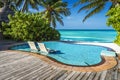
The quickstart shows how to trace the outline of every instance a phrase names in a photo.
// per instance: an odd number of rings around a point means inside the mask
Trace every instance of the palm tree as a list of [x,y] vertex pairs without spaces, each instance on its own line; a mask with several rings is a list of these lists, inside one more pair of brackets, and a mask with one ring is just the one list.
[[20,11],[24,12],[28,12],[29,7],[31,7],[38,10],[39,5],[41,1],[42,0],[14,0],[14,1],[17,7],[18,5],[20,9]]
[[[7,19],[8,14],[13,14],[13,10],[19,10],[20,9],[21,11],[26,12],[28,11],[28,7],[31,6],[31,7],[36,9],[38,8],[38,4],[41,0],[0,0],[0,7],[3,7],[0,9],[0,21],[9,20]],[[18,9],[18,8],[20,8]],[[19,6],[19,7],[18,7]]]
[[[38,8],[38,2],[40,2],[41,0],[0,0],[0,32],[1,32],[1,22],[5,21],[4,22],[8,22],[8,17],[7,16],[8,16],[8,14],[12,14],[13,15],[14,14],[14,10],[19,10],[17,9],[18,8],[18,5],[21,11],[26,12],[28,11],[28,8],[29,6],[32,6],[32,8]],[[15,9],[13,10],[13,9]],[[1,8],[2,7],[2,8]]]
[[112,3],[109,8],[109,9],[113,7],[115,7],[116,4],[120,3],[120,1],[118,0],[80,0],[76,3],[75,3],[74,7],[82,4],[84,5],[78,10],[78,13],[82,11],[82,10],[86,10],[86,11],[88,14],[84,17],[83,22],[88,18],[97,13],[98,13],[107,7],[109,7],[105,5],[109,3],[107,2],[111,2]]
[[69,16],[71,14],[68,8],[67,7],[67,3],[62,1],[63,0],[49,0],[45,1],[47,0],[42,0],[41,5],[41,6],[45,8],[46,9],[42,12],[41,12],[44,16],[44,17],[48,19],[49,25],[52,25],[55,29],[56,25],[56,22],[58,22],[62,25],[64,25],[63,20],[62,22],[63,16],[62,18],[63,14],[65,16]]

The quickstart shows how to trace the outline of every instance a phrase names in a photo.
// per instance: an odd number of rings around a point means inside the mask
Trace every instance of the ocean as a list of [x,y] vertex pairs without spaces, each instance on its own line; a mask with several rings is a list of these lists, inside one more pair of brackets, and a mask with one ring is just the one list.
[[105,30],[101,29],[97,30],[99,29],[87,30],[72,29],[60,29],[62,30],[57,30],[60,32],[61,36],[61,40],[66,41],[73,41],[88,42],[113,42],[115,39],[117,34],[116,31],[112,30],[106,30],[108,29]]

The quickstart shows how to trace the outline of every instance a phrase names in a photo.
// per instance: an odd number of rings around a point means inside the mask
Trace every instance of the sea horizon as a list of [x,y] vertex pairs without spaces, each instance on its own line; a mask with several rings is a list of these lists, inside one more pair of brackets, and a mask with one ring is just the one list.
[[116,31],[113,29],[56,29],[59,31]]

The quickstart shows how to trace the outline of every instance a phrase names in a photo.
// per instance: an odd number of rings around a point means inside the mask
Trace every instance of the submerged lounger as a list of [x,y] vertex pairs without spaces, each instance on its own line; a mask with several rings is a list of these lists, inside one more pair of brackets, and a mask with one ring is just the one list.
[[101,55],[106,56],[111,56],[115,57],[116,55],[116,53],[112,51],[108,51],[102,50]]
[[39,51],[35,45],[35,43],[31,41],[29,41],[27,42],[31,50],[31,52],[38,52]]
[[58,51],[47,49],[43,43],[38,43],[39,49],[37,48],[34,42],[30,41],[28,41],[28,44],[31,50],[31,52],[42,53],[40,54],[47,55],[48,53],[52,53],[61,52],[59,51]]
[[31,50],[31,52],[41,53],[42,54],[47,55],[49,53],[43,48],[45,47],[41,46],[42,52],[39,48],[39,51],[34,42],[30,41],[28,41],[29,46]]
[[41,54],[43,54],[47,55],[49,53],[54,53],[58,51],[47,49],[43,43],[38,43],[38,45],[40,49]]

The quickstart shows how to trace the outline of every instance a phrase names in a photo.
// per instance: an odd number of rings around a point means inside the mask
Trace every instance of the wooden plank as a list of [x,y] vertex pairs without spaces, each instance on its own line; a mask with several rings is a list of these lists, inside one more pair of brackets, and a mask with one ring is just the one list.
[[70,80],[75,80],[80,74],[80,72],[76,72],[71,78]]
[[120,60],[118,60],[118,70],[120,73]]
[[[25,79],[25,77],[30,76],[28,75],[33,76],[35,75],[31,75],[43,68],[47,66],[48,65],[44,65],[39,68],[35,70],[34,70],[31,72],[22,76],[18,76],[18,74],[17,74],[18,77],[17,78],[15,74],[15,76],[12,76],[6,79],[10,80],[12,79],[13,80],[28,80],[30,79]],[[36,73],[36,75],[37,75],[37,74]]]
[[54,77],[62,71],[62,70],[58,68],[59,69],[55,70],[57,71],[52,74],[47,78],[44,80],[50,80],[54,79]]
[[[25,56],[17,57],[16,57],[12,59],[8,59],[4,61],[0,62],[0,67],[6,66],[14,63],[15,62],[27,57],[30,57],[27,55],[23,55]],[[8,60],[8,61],[7,62],[7,60]]]
[[83,76],[87,73],[85,72],[81,72],[81,74],[75,79],[77,80],[81,80],[83,78],[81,77],[85,77]]
[[88,78],[87,80],[93,80],[94,76],[95,78],[96,72],[92,72]]
[[48,71],[52,69],[52,67],[48,67],[50,68],[45,68],[40,72],[34,76],[33,76],[28,80],[37,80],[35,79],[42,75]]
[[29,68],[16,74],[12,76],[16,77],[14,78],[17,79],[18,79],[25,75],[26,75],[37,69],[43,65],[41,64],[37,64],[37,65]]
[[52,68],[51,69],[42,75],[39,76],[35,79],[37,80],[41,80],[39,79],[44,80],[47,78],[55,72],[58,70]]
[[73,71],[68,71],[63,75],[57,80],[63,80]]
[[118,80],[120,80],[120,72],[118,72]]
[[2,60],[7,57],[14,55],[16,55],[16,53],[12,53],[6,52],[4,53],[0,53],[0,60]]
[[34,78],[38,76],[39,75],[37,74],[42,75],[43,72],[47,72],[45,71],[48,70],[50,67],[51,69],[51,67],[47,65],[43,65],[43,66],[39,68],[39,69],[32,72],[18,79],[23,80],[29,80]]
[[89,76],[91,73],[92,72],[86,72],[86,73],[82,78],[81,80],[87,80]]
[[65,72],[66,74],[67,70],[63,70],[61,71],[53,78],[52,79],[52,80],[56,80],[63,75],[64,75]]
[[0,51],[0,58],[5,57],[9,55],[12,55],[10,54],[5,51]]
[[[17,74],[30,68],[38,65],[38,61],[37,63],[34,64],[34,63],[30,65],[23,67],[23,68],[12,71],[3,75],[0,75],[0,79],[5,80],[3,79],[8,78]],[[40,64],[40,63],[39,62],[39,64]]]
[[103,71],[101,75],[99,80],[105,80],[106,74],[107,74],[107,70]]
[[113,78],[113,80],[118,80],[118,69],[117,69],[112,73],[114,73]]
[[112,80],[112,76],[113,78],[112,74],[113,70],[111,69],[109,70],[107,71],[109,72],[107,72],[105,80]]
[[7,64],[5,63],[10,63],[19,59],[29,56],[30,55],[25,54],[27,55],[19,54],[20,55],[16,54],[15,55],[11,55],[7,57],[3,58],[0,59],[0,65]]
[[102,72],[97,72],[97,73],[94,78],[93,80],[99,80],[100,76]]
[[75,73],[75,71],[72,71],[65,79],[65,80],[69,80]]
[[36,63],[40,61],[36,60],[31,56],[28,57],[24,58],[16,61],[12,63],[7,64],[9,65],[4,65],[1,67],[0,68],[0,75],[3,75],[8,73],[11,72],[18,70],[25,67],[26,66],[28,66],[34,63]]

